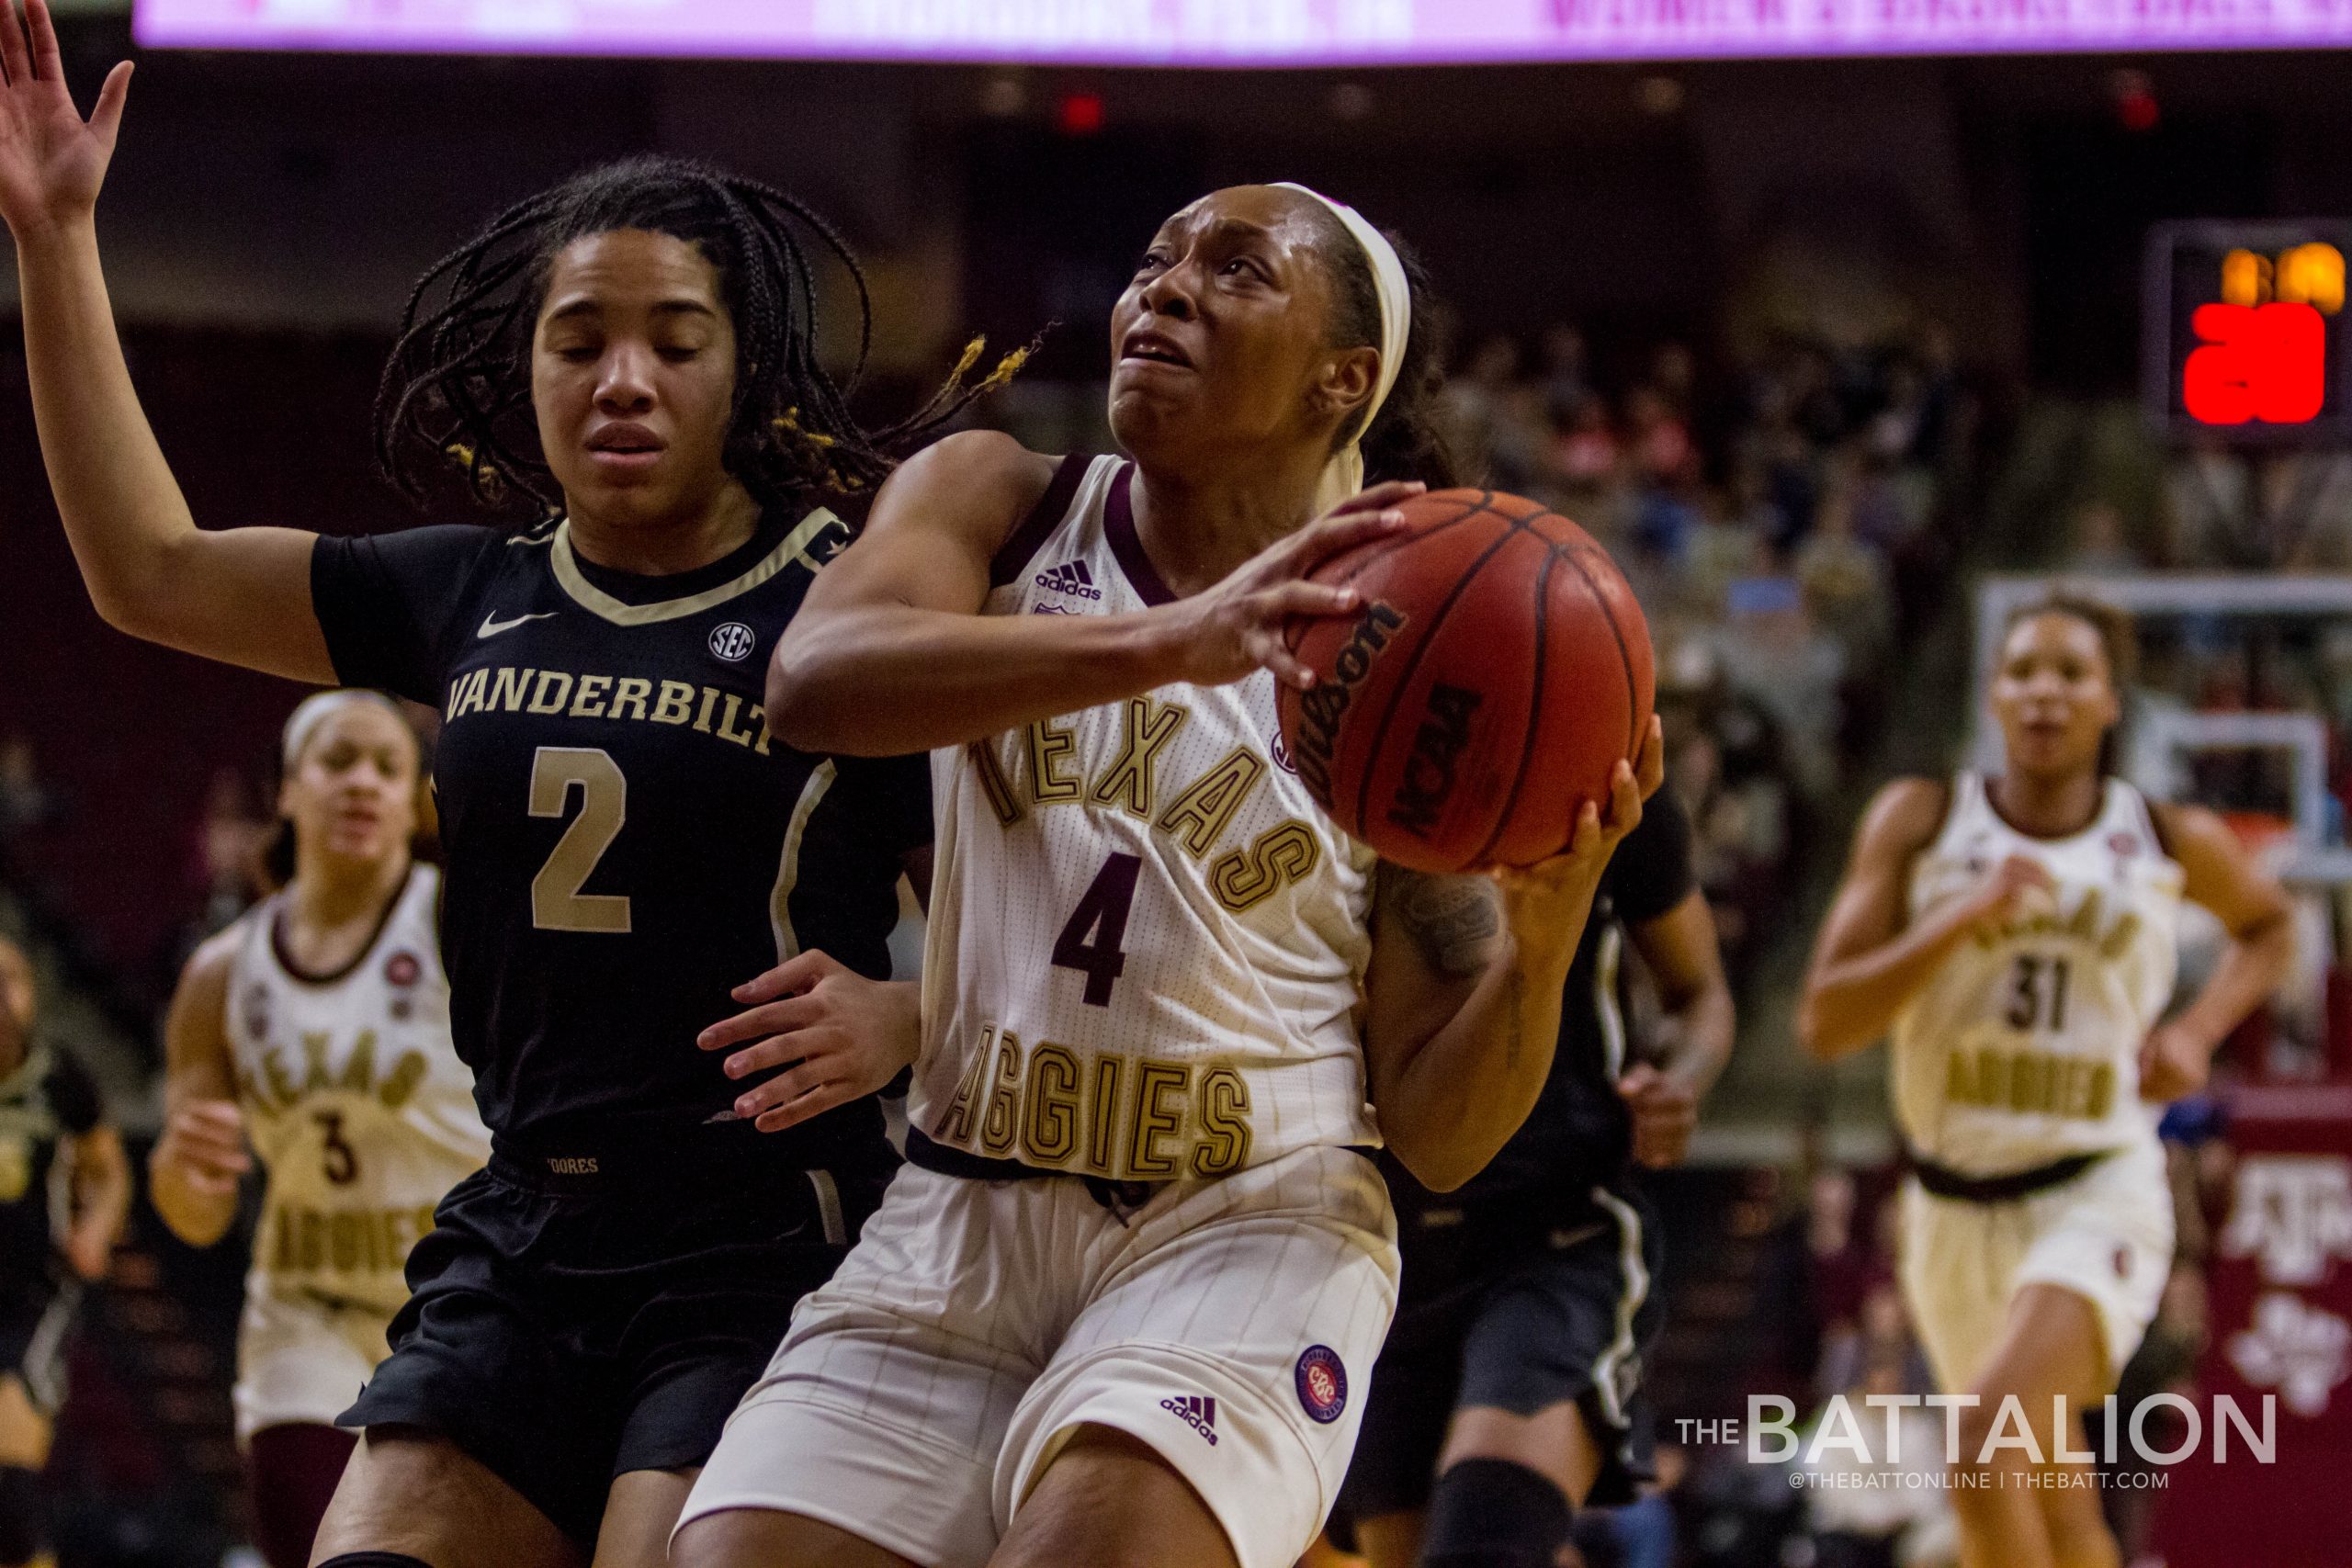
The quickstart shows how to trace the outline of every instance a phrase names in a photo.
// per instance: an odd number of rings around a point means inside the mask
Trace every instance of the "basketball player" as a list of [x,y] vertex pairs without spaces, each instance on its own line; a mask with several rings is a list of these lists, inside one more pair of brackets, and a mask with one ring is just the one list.
[[[1381,1161],[1398,1211],[1404,1281],[1397,1316],[1373,1372],[1362,1434],[1332,1520],[1332,1534],[1383,1568],[1554,1568],[1577,1506],[1629,1504],[1648,1471],[1649,1420],[1639,1389],[1640,1366],[1663,1312],[1657,1287],[1663,1258],[1660,1229],[1631,1171],[1679,1163],[1695,1126],[1697,1104],[1728,1060],[1736,1021],[1709,908],[1696,885],[1690,821],[1670,789],[1653,795],[1602,876],[1600,915],[1588,925],[1569,977],[1552,1072],[1530,1118],[1483,1171],[1454,1193],[1432,1194],[1387,1156]],[[1655,978],[1664,1008],[1661,1060],[1630,1061],[1619,964],[1628,938]]]
[[[2152,1319],[2171,1263],[2174,1228],[2155,1105],[2202,1087],[2213,1049],[2275,987],[2291,953],[2286,897],[2211,812],[2149,802],[2103,767],[2133,660],[2130,623],[2104,604],[2056,594],[2011,618],[1988,695],[2007,759],[2001,776],[1896,780],[1872,802],[1813,960],[1798,1026],[1816,1058],[1836,1059],[1892,1033],[1894,1108],[1914,1167],[1901,1196],[1901,1285],[1940,1386],[1981,1400],[1960,1413],[1951,1463],[1984,1482],[1952,1490],[1966,1568],[2081,1568],[2116,1563],[2118,1552],[2084,1475],[2035,1486],[2022,1470],[2080,1471],[2088,1458],[2080,1413],[2109,1393]],[[2229,948],[2201,992],[2177,1016],[2162,1017],[2174,983],[2177,911],[2184,897],[2211,908],[2230,933]],[[2030,1425],[2040,1465],[2014,1446],[1985,1452],[1989,1435],[2016,1440],[2018,1416]]]
[[423,784],[421,743],[393,703],[370,692],[312,695],[288,719],[282,745],[281,839],[290,839],[292,874],[280,890],[200,946],[187,964],[167,1023],[166,1126],[150,1158],[152,1201],[172,1231],[193,1247],[214,1245],[234,1222],[248,1137],[266,1169],[266,1186],[239,1337],[236,1432],[246,1455],[254,1539],[270,1568],[306,1568],[316,1530],[356,1438],[334,1424],[387,1353],[386,1327],[407,1297],[401,1266],[442,1196],[487,1160],[490,1142],[472,1101],[472,1077],[455,1055],[435,922],[439,874],[411,859]]
[[[741,982],[786,955],[811,1010],[862,1001],[912,1013],[911,987],[880,987],[903,864],[930,836],[922,762],[831,761],[778,739],[762,712],[764,660],[843,527],[820,500],[875,484],[927,423],[867,432],[815,360],[814,264],[800,237],[833,238],[788,197],[695,165],[642,159],[589,172],[511,209],[420,283],[384,379],[377,437],[388,471],[413,491],[456,456],[478,495],[539,502],[548,516],[524,532],[451,525],[353,539],[265,526],[198,529],[135,400],[107,307],[92,213],[122,111],[130,66],[117,67],[86,123],[69,99],[46,6],[28,0],[28,30],[0,25],[0,210],[16,240],[34,408],[58,505],[96,604],[117,627],[190,652],[309,682],[377,687],[442,710],[435,774],[447,860],[442,919],[454,1037],[494,1143],[488,1168],[454,1189],[407,1262],[412,1295],[389,1331],[392,1353],[342,1422],[364,1428],[314,1549],[337,1568],[658,1564],[677,1507],[729,1412],[778,1341],[794,1302],[835,1266],[895,1162],[870,1097],[763,1139],[739,1104],[747,1086],[695,1042]],[[952,415],[965,400],[951,386],[925,415]]]
[[1245,186],[1207,196],[1165,223],[1114,312],[1111,423],[1134,459],[1040,457],[993,433],[955,436],[910,462],[878,498],[868,533],[820,581],[774,665],[770,709],[800,742],[870,753],[932,746],[940,829],[906,1168],[836,1280],[811,1296],[698,1483],[673,1552],[681,1566],[1290,1565],[1316,1535],[1343,1469],[1396,1288],[1393,1216],[1370,1149],[1382,1139],[1430,1186],[1457,1187],[1503,1145],[1538,1095],[1551,1060],[1565,976],[1601,870],[1661,766],[1654,730],[1635,771],[1620,763],[1606,819],[1588,802],[1567,853],[1518,876],[1425,877],[1384,865],[1321,818],[1276,743],[1275,681],[1303,677],[1282,637],[1292,615],[1351,614],[1350,593],[1301,580],[1330,550],[1392,531],[1410,478],[1446,478],[1421,419],[1433,378],[1404,262],[1356,213],[1296,187]]
[[32,968],[21,948],[0,937],[0,1568],[46,1561],[48,1510],[41,1478],[64,1392],[65,1340],[85,1287],[104,1278],[129,1205],[131,1179],[119,1134],[105,1116],[97,1087],[85,1068],[62,1048],[34,1042],[37,995]]

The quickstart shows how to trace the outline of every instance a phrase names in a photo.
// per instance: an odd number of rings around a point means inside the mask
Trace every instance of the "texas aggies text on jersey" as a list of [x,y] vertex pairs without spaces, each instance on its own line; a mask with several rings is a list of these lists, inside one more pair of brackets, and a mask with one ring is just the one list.
[[[940,839],[924,970],[924,1040],[909,1111],[914,1124],[935,1142],[981,1156],[1124,1181],[1221,1176],[1310,1145],[1375,1145],[1356,1021],[1369,946],[1366,926],[1374,856],[1323,818],[1280,749],[1272,675],[1261,671],[1231,685],[1166,687],[933,756]],[[987,615],[1128,613],[1171,599],[1137,541],[1130,502],[1130,464],[1108,457],[1067,457],[1050,491],[997,558]]]
[[2001,1175],[2072,1155],[2125,1147],[2151,1136],[2155,1111],[2139,1101],[2138,1053],[2172,995],[2184,872],[2164,849],[2147,805],[2132,785],[2109,778],[2096,819],[2076,835],[2049,840],[2022,833],[2000,818],[1979,776],[1964,773],[1955,780],[1944,826],[1910,874],[1909,904],[1912,919],[1973,888],[2007,856],[2022,856],[2041,864],[2056,885],[2055,907],[2020,916],[1997,933],[1964,939],[1898,1017],[1893,1032],[1895,1104],[1905,1134],[1917,1155],[1969,1175]]
[[432,1227],[434,1208],[451,1187],[487,1159],[490,1140],[472,1102],[473,1081],[449,1043],[448,994],[434,926],[440,878],[434,867],[418,865],[387,909],[379,931],[351,964],[331,976],[301,973],[285,954],[280,937],[284,894],[275,895],[243,918],[229,979],[226,1026],[249,1137],[266,1171],[263,1213],[248,1290],[352,1303],[389,1315],[407,1298],[401,1266],[415,1238]]
[[[481,1113],[504,1147],[557,1173],[593,1173],[605,1161],[671,1150],[732,1116],[738,1084],[695,1036],[738,1009],[730,990],[802,948],[820,949],[865,976],[886,976],[903,855],[931,837],[924,761],[836,759],[796,751],[766,728],[762,707],[766,660],[820,566],[849,536],[832,512],[771,514],[741,547],[697,570],[650,578],[605,570],[579,555],[560,521],[512,536],[480,526],[436,526],[355,539],[322,538],[312,562],[313,597],[340,678],[429,703],[443,715],[433,772],[448,868],[443,923],[457,1048],[476,1074]],[[879,1109],[859,1100],[761,1142],[777,1164],[818,1168],[883,1149]]]

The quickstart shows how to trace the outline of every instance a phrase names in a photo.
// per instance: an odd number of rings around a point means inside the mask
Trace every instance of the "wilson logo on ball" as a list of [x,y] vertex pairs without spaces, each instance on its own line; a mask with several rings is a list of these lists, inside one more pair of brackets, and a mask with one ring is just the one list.
[[1472,719],[1482,700],[1481,693],[1439,682],[1430,693],[1425,717],[1418,731],[1386,817],[1390,822],[1424,840],[1430,838],[1455,787],[1459,760],[1470,739]]
[[1329,810],[1332,804],[1330,768],[1340,727],[1355,691],[1371,671],[1374,658],[1386,647],[1393,634],[1406,624],[1407,617],[1388,603],[1376,601],[1365,605],[1335,659],[1332,678],[1319,682],[1301,697],[1299,731],[1293,759],[1297,773],[1319,804]]

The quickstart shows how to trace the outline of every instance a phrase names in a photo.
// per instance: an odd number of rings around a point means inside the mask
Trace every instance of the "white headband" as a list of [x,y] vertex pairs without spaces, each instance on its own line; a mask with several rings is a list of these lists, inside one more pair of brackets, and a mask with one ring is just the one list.
[[1399,256],[1385,237],[1354,209],[1295,182],[1279,182],[1276,187],[1306,194],[1334,212],[1371,262],[1381,320],[1379,371],[1373,397],[1358,422],[1356,434],[1327,464],[1318,485],[1315,512],[1319,516],[1364,488],[1360,438],[1387,401],[1402,365],[1411,325],[1410,285]]
[[302,753],[322,725],[336,711],[356,703],[373,704],[407,724],[405,716],[395,703],[379,692],[364,689],[333,689],[313,694],[302,701],[289,716],[284,728],[281,752],[282,770],[290,775],[297,768]]

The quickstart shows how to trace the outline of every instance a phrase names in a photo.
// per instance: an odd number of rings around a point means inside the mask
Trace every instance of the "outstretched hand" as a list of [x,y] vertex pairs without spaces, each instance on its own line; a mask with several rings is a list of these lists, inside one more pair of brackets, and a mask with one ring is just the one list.
[[58,40],[46,0],[0,1],[0,214],[19,243],[31,236],[87,216],[94,209],[117,139],[133,65],[119,62],[107,75],[87,121],[78,113],[67,86]]
[[823,953],[812,950],[797,955],[734,990],[732,997],[747,1010],[704,1030],[696,1040],[703,1051],[729,1051],[723,1068],[729,1079],[772,1071],[772,1075],[738,1096],[732,1109],[764,1133],[777,1132],[882,1088],[914,1060],[921,1042],[920,987],[913,983],[877,981],[860,976]]

